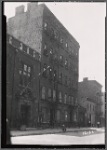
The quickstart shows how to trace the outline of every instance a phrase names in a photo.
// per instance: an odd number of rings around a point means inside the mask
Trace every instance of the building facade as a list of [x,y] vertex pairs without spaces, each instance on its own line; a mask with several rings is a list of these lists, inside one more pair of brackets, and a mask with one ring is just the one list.
[[79,103],[81,107],[82,105],[83,109],[84,107],[86,111],[85,110],[84,117],[85,115],[84,120],[83,122],[84,126],[95,126],[96,124],[95,120],[96,118],[95,119],[96,109],[96,105],[95,101],[89,98],[85,97],[81,97],[81,99],[79,99]]
[[106,110],[105,101],[106,101],[105,92],[103,92],[101,96],[101,100],[102,98],[101,103],[101,113],[102,111],[101,118],[101,126],[105,126],[105,108]]
[[28,3],[28,7],[26,12],[24,12],[24,7],[22,6],[16,8],[16,15],[12,18],[9,19],[7,26],[7,30],[9,34],[15,36],[18,40],[20,39],[23,43],[27,45],[40,54],[40,68],[39,72],[40,76],[39,83],[39,89],[38,89],[40,97],[38,97],[39,105],[39,123],[45,126],[57,126],[64,123],[68,126],[75,126],[77,123],[77,103],[78,81],[78,73],[79,51],[79,44],[74,38],[59,21],[47,7],[43,4],[39,5],[36,3]]
[[40,65],[39,54],[37,53],[29,47],[24,44],[18,40],[11,36],[7,34],[7,40],[6,47],[7,45],[6,53],[7,57],[6,66],[7,66],[6,70],[7,74],[6,79],[7,86],[6,87],[7,91],[6,112],[7,113],[6,115],[9,120],[10,120],[12,128],[17,128],[23,125],[30,126],[35,126],[38,120],[38,111],[39,88],[39,80],[38,82],[39,77]]
[[85,124],[88,125],[90,124],[95,126],[96,124],[97,126],[97,122],[100,122],[101,124],[101,113],[102,115],[101,106],[101,96],[98,94],[101,93],[102,86],[96,81],[94,80],[88,80],[88,78],[84,78],[83,81],[79,82],[78,89],[78,100],[80,104],[81,105],[86,108],[86,117]]

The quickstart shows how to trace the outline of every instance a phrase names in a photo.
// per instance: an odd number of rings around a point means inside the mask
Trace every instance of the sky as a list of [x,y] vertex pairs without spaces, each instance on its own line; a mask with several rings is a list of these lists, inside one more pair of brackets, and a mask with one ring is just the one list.
[[[106,7],[106,3],[104,2],[54,2],[47,2],[45,3],[48,7],[59,20],[65,27],[73,36],[76,39],[80,46],[79,53],[79,81],[82,81],[84,77],[88,77],[89,80],[95,80],[99,82],[103,87],[102,90],[105,91],[105,25]],[[20,5],[25,5],[25,12],[27,8],[27,3],[25,2],[5,2],[4,5],[4,13],[7,17],[7,19],[14,16],[15,14],[15,8]]]

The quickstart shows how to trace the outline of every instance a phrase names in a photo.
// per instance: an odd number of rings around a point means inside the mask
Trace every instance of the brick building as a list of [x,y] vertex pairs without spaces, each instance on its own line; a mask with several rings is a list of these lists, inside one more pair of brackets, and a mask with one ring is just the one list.
[[104,91],[101,95],[101,113],[102,111],[101,116],[101,126],[105,126],[105,113],[106,105],[105,107],[106,97],[105,93]]
[[101,96],[98,94],[101,93],[102,86],[97,81],[93,80],[88,80],[88,78],[84,78],[83,81],[79,82],[78,87],[78,100],[80,104],[81,105],[86,108],[87,112],[86,110],[86,118],[85,123],[87,126],[89,122],[94,125],[98,124],[97,123],[97,122],[101,122],[101,116],[102,112],[101,107]]
[[84,118],[83,123],[84,126],[95,126],[96,123],[95,122],[96,117],[95,119],[96,109],[96,104],[94,100],[86,97],[81,97],[80,99],[79,97],[79,102],[80,106],[81,106],[86,110],[84,114]]
[[7,93],[6,110],[7,115],[6,113],[7,118],[9,118],[12,127],[18,127],[22,125],[32,126],[36,124],[38,117],[38,106],[39,92],[38,88],[39,86],[38,75],[39,77],[40,66],[39,53],[36,52],[29,47],[24,44],[18,40],[11,36],[7,34],[7,45],[6,53],[7,57],[6,66],[7,67],[6,70],[7,73],[6,80],[7,85],[6,88]]
[[40,88],[38,89],[40,97],[38,98],[39,104],[39,123],[43,124],[47,126],[52,125],[50,126],[56,125],[56,126],[60,124],[65,123],[69,126],[75,125],[77,121],[77,103],[78,81],[78,72],[79,50],[79,44],[74,38],[59,21],[54,15],[47,7],[46,5],[42,4],[38,5],[37,3],[28,3],[27,11],[25,13],[23,6],[16,8],[16,15],[9,19],[7,26],[7,31],[8,33],[32,48],[35,51],[39,53],[41,58],[40,65],[40,70],[39,72],[40,76],[39,85]]

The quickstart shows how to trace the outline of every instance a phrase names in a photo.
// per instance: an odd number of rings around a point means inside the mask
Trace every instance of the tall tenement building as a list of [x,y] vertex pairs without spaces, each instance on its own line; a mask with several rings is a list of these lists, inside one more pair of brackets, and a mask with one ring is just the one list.
[[[36,52],[40,55],[39,64],[39,71],[35,69],[31,71],[34,77],[37,72],[38,76],[37,84],[31,80],[33,86],[39,91],[35,91],[35,95],[32,102],[33,106],[37,107],[37,112],[29,106],[30,104],[24,102],[27,99],[21,99],[23,103],[23,107],[19,106],[18,101],[17,102],[17,108],[14,108],[15,111],[19,107],[20,112],[22,107],[23,116],[25,113],[25,118],[27,118],[23,124],[28,125],[28,122],[33,119],[37,123],[31,124],[34,126],[39,123],[39,125],[50,126],[56,126],[60,125],[64,123],[68,126],[74,126],[77,122],[77,103],[78,81],[78,74],[79,52],[79,44],[74,38],[60,22],[48,8],[45,4],[41,4],[35,3],[28,3],[27,10],[28,11],[24,12],[24,6],[16,7],[16,13],[14,17],[10,18],[7,24],[7,31],[9,35],[11,35],[21,42],[20,46],[23,52],[23,43],[33,49],[33,56]],[[25,86],[20,88],[20,92],[24,90]],[[35,116],[38,111],[38,120]],[[26,112],[30,112],[27,117],[26,116]],[[34,61],[35,68],[36,66]],[[32,59],[31,57],[31,61],[33,61]],[[20,95],[18,98],[20,99]],[[29,85],[26,86],[29,87]],[[15,101],[15,99],[12,100]]]

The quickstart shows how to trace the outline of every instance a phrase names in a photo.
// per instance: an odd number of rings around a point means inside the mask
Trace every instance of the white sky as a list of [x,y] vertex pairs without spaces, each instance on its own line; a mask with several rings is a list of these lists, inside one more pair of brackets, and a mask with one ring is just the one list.
[[[91,2],[87,3],[81,2],[57,2],[55,3],[51,2],[49,3],[45,3],[48,7],[55,15],[60,21],[74,37],[79,43],[80,44],[79,57],[79,81],[82,81],[83,77],[87,77],[91,80],[92,79],[96,80],[100,83],[101,83],[103,87],[103,92],[105,88],[105,25],[106,7],[106,3],[104,2]],[[5,5],[4,10],[4,14],[9,18],[15,15],[15,7],[19,6],[20,5],[25,5],[25,12],[27,8],[27,3],[25,2],[6,2]]]

